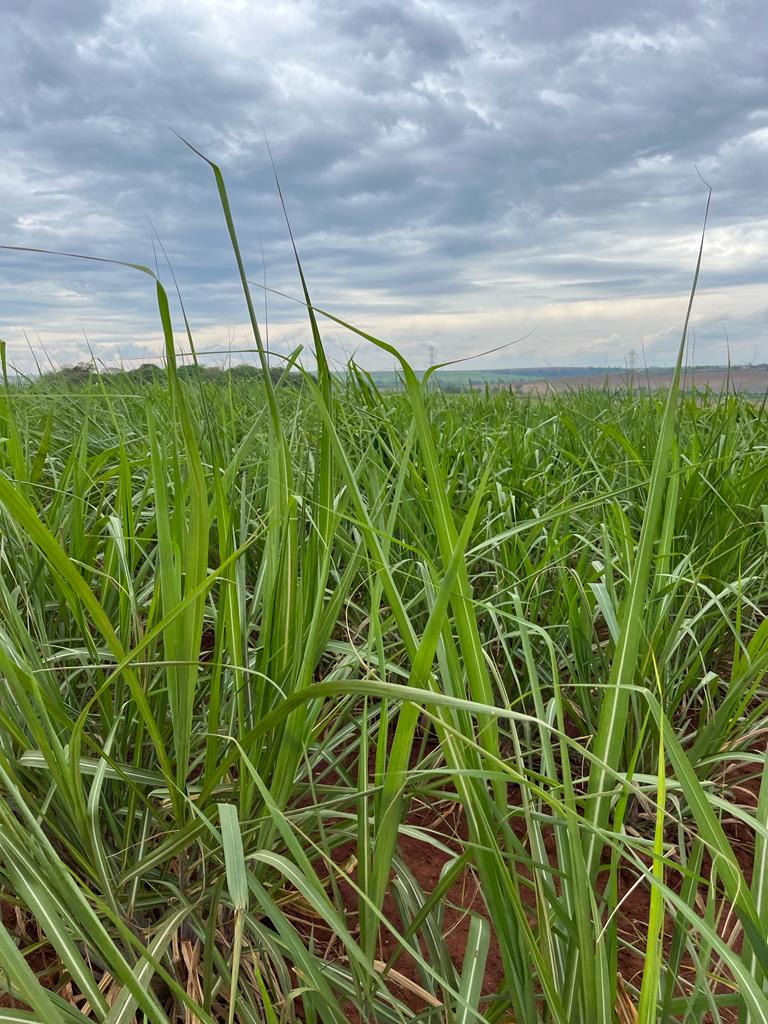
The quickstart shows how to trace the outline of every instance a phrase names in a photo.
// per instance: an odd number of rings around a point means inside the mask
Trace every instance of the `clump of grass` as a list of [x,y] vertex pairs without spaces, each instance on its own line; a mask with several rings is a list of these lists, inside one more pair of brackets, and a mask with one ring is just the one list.
[[[395,349],[314,306],[296,256],[319,371],[296,386],[271,376],[222,175],[212,164],[263,371],[259,381],[178,373],[167,293],[154,278],[166,346],[166,373],[125,388],[125,378],[91,375],[77,385],[52,379],[20,385],[5,377],[0,403],[0,875],[0,987],[22,1008],[0,1008],[0,1022],[343,1021],[515,1021],[521,1024],[767,1020],[765,682],[768,653],[765,491],[768,461],[763,407],[728,394],[701,399],[679,394],[679,369],[669,396],[594,391],[522,401],[504,393],[444,396],[419,379]],[[328,372],[320,325],[325,316],[400,360],[405,390],[385,394],[355,365],[343,381]],[[454,881],[468,874],[480,888],[459,957],[447,954],[445,917]],[[404,835],[444,852],[442,880],[426,893],[401,841]],[[412,810],[425,805],[456,811],[458,835],[434,834]],[[628,937],[621,909],[628,884],[647,895],[650,910]],[[491,942],[502,964],[495,992],[484,983]],[[645,959],[640,976],[620,980],[631,953]],[[747,855],[738,859],[731,846],[735,820]]]

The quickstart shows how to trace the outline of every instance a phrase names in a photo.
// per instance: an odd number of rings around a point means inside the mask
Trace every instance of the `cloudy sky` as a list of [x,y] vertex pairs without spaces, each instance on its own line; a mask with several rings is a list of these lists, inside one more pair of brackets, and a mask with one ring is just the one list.
[[[763,0],[334,0],[0,0],[0,242],[153,263],[153,227],[175,270],[200,348],[237,350],[250,346],[242,300],[211,173],[171,132],[173,128],[222,164],[251,279],[296,296],[299,288],[263,136],[269,138],[314,302],[398,345],[417,367],[427,364],[431,345],[439,358],[467,356],[529,336],[508,349],[476,360],[476,366],[621,365],[631,349],[652,364],[668,363],[677,342],[695,261],[706,195],[696,168],[715,188],[694,325],[696,362],[722,362],[727,334],[733,361],[768,361],[768,18]],[[146,358],[160,351],[152,282],[128,270],[55,257],[0,251],[0,332],[18,365],[31,366],[33,355],[65,365],[84,356],[86,335],[104,362]],[[255,287],[274,350],[284,353],[308,338],[300,306],[270,295],[267,312]],[[324,329],[330,353],[339,361],[352,355],[369,368],[390,365],[374,351],[329,323]]]

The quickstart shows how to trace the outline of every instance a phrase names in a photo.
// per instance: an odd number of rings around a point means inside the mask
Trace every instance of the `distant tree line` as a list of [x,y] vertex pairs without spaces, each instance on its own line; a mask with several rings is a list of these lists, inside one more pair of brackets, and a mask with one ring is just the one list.
[[[153,382],[163,382],[167,376],[166,368],[153,363],[144,363],[133,369],[120,368],[98,369],[93,362],[83,362],[49,371],[43,374],[44,379],[51,381],[56,380],[76,385],[85,383],[100,374],[114,380]],[[180,380],[191,381],[205,380],[211,382],[223,382],[227,380],[260,382],[263,374],[261,367],[245,364],[239,364],[225,369],[202,364],[177,366],[177,375]],[[283,385],[300,386],[303,375],[296,371],[286,373],[278,367],[269,367],[269,375],[274,385],[281,381]]]

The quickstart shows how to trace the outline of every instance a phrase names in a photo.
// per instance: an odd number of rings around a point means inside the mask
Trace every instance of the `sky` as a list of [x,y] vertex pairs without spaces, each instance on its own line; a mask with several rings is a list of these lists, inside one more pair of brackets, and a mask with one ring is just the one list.
[[[0,243],[151,264],[170,287],[174,270],[197,345],[210,364],[251,359],[252,336],[212,172],[173,133],[178,132],[223,168],[259,318],[276,358],[311,340],[302,306],[263,287],[299,297],[299,280],[265,140],[269,142],[313,303],[397,347],[418,368],[434,360],[474,358],[470,366],[623,365],[627,358],[665,366],[677,350],[708,195],[699,174],[714,188],[690,339],[692,361],[705,363],[768,361],[768,19],[763,0],[374,0],[5,0],[0,0]],[[0,333],[16,366],[69,365],[93,353],[106,365],[147,361],[162,350],[153,281],[125,267],[0,249]],[[331,360],[389,369],[392,358],[330,321],[321,324]],[[179,348],[185,347],[178,301],[173,300]]]

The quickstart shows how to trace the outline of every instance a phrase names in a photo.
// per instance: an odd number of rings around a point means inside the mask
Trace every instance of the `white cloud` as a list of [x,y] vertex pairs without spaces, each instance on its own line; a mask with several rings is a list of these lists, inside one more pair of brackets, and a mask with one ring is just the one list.
[[[420,364],[433,343],[444,357],[479,352],[540,324],[534,338],[492,358],[495,366],[540,360],[579,364],[615,356],[644,336],[655,361],[670,359],[691,275],[705,196],[695,166],[716,186],[697,313],[699,358],[718,358],[723,349],[720,319],[727,316],[733,352],[764,346],[768,175],[768,55],[761,0],[727,4],[681,0],[542,5],[529,0],[500,0],[481,6],[465,0],[216,0],[127,0],[84,0],[70,9],[50,0],[6,0],[7,20],[0,47],[5,82],[0,105],[0,240],[154,263],[151,218],[171,257],[199,335],[210,348],[243,331],[242,302],[210,172],[167,130],[170,125],[223,163],[251,276],[260,280],[262,248],[270,286],[296,293],[295,268],[261,132],[269,134],[314,299],[397,342]],[[82,328],[105,353],[140,356],[159,342],[151,287],[124,270],[6,252],[0,255],[1,332],[22,362],[30,360],[23,331],[38,332],[62,359],[83,355]],[[287,345],[307,337],[294,305],[273,299],[273,338]],[[335,328],[328,331],[340,359],[349,346]],[[382,365],[378,354],[360,349],[364,363]]]

